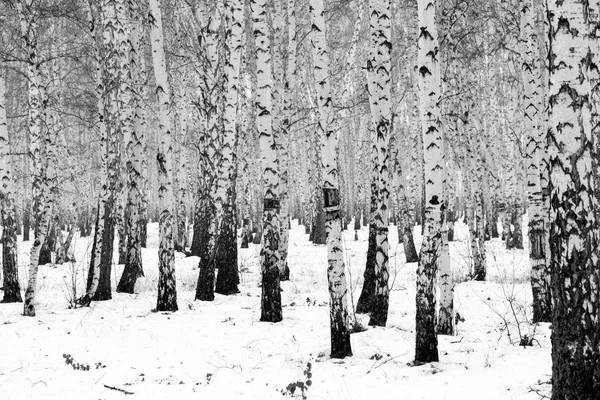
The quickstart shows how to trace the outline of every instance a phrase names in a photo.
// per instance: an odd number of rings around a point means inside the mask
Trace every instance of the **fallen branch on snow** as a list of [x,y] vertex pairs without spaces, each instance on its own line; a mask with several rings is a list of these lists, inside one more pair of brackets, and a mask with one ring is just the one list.
[[121,392],[128,395],[132,395],[135,393],[123,389],[111,386],[104,384],[103,386],[109,389]]

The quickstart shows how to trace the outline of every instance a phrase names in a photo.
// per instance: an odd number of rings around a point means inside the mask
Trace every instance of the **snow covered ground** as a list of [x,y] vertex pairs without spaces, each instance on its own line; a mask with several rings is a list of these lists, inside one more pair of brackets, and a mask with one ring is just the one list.
[[[83,290],[86,266],[89,260],[90,238],[78,239],[75,244],[77,263],[40,267],[37,317],[21,317],[22,304],[0,304],[0,398],[4,400],[47,399],[258,399],[302,398],[301,388],[291,394],[287,387],[297,382],[305,383],[309,372],[311,384],[303,394],[309,399],[539,399],[549,394],[551,369],[549,324],[529,325],[531,294],[527,250],[506,250],[497,238],[487,244],[489,282],[464,282],[468,252],[465,225],[457,224],[457,241],[451,243],[451,253],[459,283],[456,289],[455,306],[465,322],[459,322],[457,336],[439,336],[440,362],[411,367],[414,356],[415,264],[405,264],[402,245],[398,245],[395,228],[390,230],[390,276],[393,283],[387,327],[370,329],[352,335],[353,357],[342,360],[330,360],[325,247],[312,245],[302,227],[293,221],[289,257],[292,281],[283,283],[284,320],[280,324],[260,323],[259,246],[240,250],[241,294],[229,297],[218,295],[212,303],[194,301],[198,259],[177,254],[178,313],[154,313],[157,276],[157,224],[149,225],[149,248],[142,251],[146,276],[138,282],[136,295],[113,294],[113,301],[92,303],[90,308],[68,309],[74,277],[79,296]],[[345,255],[355,303],[359,297],[367,246],[367,230],[363,227],[356,242],[353,232],[344,232]],[[20,243],[19,260],[21,281],[24,289],[30,243]],[[534,335],[533,347],[518,346],[520,335]],[[114,286],[123,266],[114,266]],[[415,228],[416,242],[420,245],[420,231]]]

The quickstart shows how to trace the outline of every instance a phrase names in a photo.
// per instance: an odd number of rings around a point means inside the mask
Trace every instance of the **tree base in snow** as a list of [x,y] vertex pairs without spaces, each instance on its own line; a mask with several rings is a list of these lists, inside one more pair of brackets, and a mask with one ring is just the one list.
[[269,268],[262,267],[266,269],[263,273],[262,280],[261,312],[260,322],[280,322],[282,319],[282,312],[281,295],[279,273],[279,267]]

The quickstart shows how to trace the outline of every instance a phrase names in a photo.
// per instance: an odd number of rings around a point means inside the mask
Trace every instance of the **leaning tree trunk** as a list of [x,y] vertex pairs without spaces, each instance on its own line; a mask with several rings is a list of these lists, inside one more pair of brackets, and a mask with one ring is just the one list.
[[2,239],[3,293],[2,303],[22,302],[22,299],[18,277],[17,254],[17,238],[16,227],[18,223],[15,214],[14,184],[10,153],[11,149],[9,142],[5,103],[6,105],[5,90],[5,76],[0,68],[0,180],[2,183],[0,186],[0,208],[3,231]]
[[419,264],[417,270],[416,321],[416,334],[415,363],[430,362],[439,360],[437,347],[435,282],[437,269],[438,254],[441,244],[441,230],[444,217],[443,213],[446,207],[443,196],[443,183],[445,179],[445,167],[439,103],[441,90],[437,32],[435,18],[436,0],[418,0],[419,21],[418,54],[418,75],[423,139],[424,161],[425,204],[424,235]]
[[331,94],[331,85],[329,71],[329,56],[327,47],[323,0],[309,0],[312,26],[310,36],[313,51],[314,71],[317,89],[317,100],[319,120],[317,126],[322,145],[322,155],[321,153],[324,211],[327,236],[328,264],[327,272],[329,287],[330,311],[331,350],[331,358],[342,358],[352,355],[350,338],[347,294],[348,292],[342,248],[342,227],[339,189],[337,145],[338,127],[334,117]]
[[160,214],[159,219],[159,247],[158,251],[159,261],[159,273],[158,286],[157,311],[178,311],[175,271],[174,244],[174,219],[171,209],[173,199],[172,172],[172,126],[170,114],[170,91],[164,49],[162,19],[159,0],[149,0],[150,9],[148,16],[150,27],[153,61],[156,89],[157,102],[159,109],[159,146],[157,154],[158,178],[159,189],[158,193]]
[[590,64],[593,58],[589,50],[597,48],[587,35],[586,18],[598,17],[597,3],[593,13],[588,9],[589,5],[578,0],[565,0],[561,2],[548,1],[548,14],[550,34],[549,99],[550,127],[548,131],[549,152],[551,213],[550,237],[552,273],[551,278],[553,314],[552,325],[552,400],[581,399],[597,399],[600,392],[600,293],[600,267],[597,252],[600,234],[598,219],[599,208],[597,180],[597,149],[593,135],[592,110],[595,106],[589,102],[593,91],[586,75],[593,72]]

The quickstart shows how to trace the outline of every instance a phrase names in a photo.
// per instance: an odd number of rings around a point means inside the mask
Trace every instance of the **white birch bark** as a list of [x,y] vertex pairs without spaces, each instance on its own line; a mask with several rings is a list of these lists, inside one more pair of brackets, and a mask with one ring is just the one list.
[[[598,69],[591,54],[597,47],[590,39],[588,21],[597,19],[597,13],[590,13],[589,3],[576,0],[548,1],[548,16],[550,33],[549,72],[550,81],[548,94],[550,126],[548,131],[549,149],[551,215],[550,234],[552,277],[551,281],[553,306],[552,335],[552,399],[592,399],[600,391],[600,335],[599,301],[600,285],[600,268],[597,253],[600,231],[598,221],[599,202],[596,160],[598,156],[593,123],[593,91],[589,77]],[[594,10],[598,10],[597,4],[590,2]]]
[[533,2],[529,0],[521,0],[520,4],[521,12],[521,38],[522,76],[524,88],[523,95],[524,120],[526,133],[526,148],[525,159],[527,171],[527,175],[529,230],[529,257],[531,268],[531,283],[533,295],[533,322],[549,322],[551,318],[551,308],[548,283],[548,264],[547,243],[548,239],[546,222],[548,213],[542,194],[541,179],[541,167],[543,163],[543,142],[545,138],[540,124],[541,104],[541,79],[537,31],[535,26]]
[[30,139],[29,153],[33,163],[34,174],[33,191],[33,204],[35,220],[35,237],[30,254],[30,261],[28,271],[28,285],[25,293],[24,316],[35,316],[35,299],[39,258],[41,249],[48,233],[53,203],[53,186],[56,182],[53,178],[52,171],[48,171],[48,153],[51,149],[52,143],[50,134],[45,125],[46,96],[40,68],[37,37],[38,24],[35,16],[38,10],[35,10],[36,2],[32,0],[19,0],[16,4],[20,19],[21,34],[28,59],[27,67],[28,85],[28,119]]
[[[437,333],[445,335],[453,335],[455,326],[454,299],[454,278],[449,246],[448,239],[449,226],[446,220],[442,226],[440,247],[438,253],[438,276],[439,298],[439,306],[437,322]],[[444,192],[443,195],[444,201],[448,204],[452,203],[453,194],[449,193],[451,188],[448,184],[448,180],[450,175],[447,173],[443,188]],[[447,216],[447,212],[453,208],[449,207],[445,212]]]
[[218,176],[221,163],[221,147],[222,140],[219,114],[223,111],[222,106],[223,81],[222,67],[219,63],[219,31],[221,24],[221,7],[219,2],[216,7],[211,8],[208,4],[202,4],[198,9],[198,16],[202,29],[202,38],[205,43],[206,58],[202,77],[204,93],[202,94],[203,102],[204,145],[203,166],[204,189],[208,196],[205,200],[205,206],[208,210],[209,221],[206,242],[200,252],[200,268],[196,294],[196,300],[210,301],[214,300],[215,265],[218,251],[220,229],[223,216],[223,206],[224,200],[219,186],[223,183]]
[[174,245],[174,220],[172,210],[173,195],[172,158],[172,122],[170,116],[170,93],[164,48],[162,17],[159,0],[149,0],[150,9],[148,16],[149,20],[154,72],[156,84],[156,98],[159,109],[159,148],[157,153],[159,211],[159,273],[157,311],[177,311],[177,298],[175,274]]
[[271,71],[271,46],[267,21],[267,13],[266,0],[251,0],[257,58],[256,64],[257,86],[256,104],[258,133],[263,172],[263,205],[261,261],[262,283],[261,310],[261,321],[272,322],[279,322],[282,318],[279,270],[279,252],[280,226],[279,213],[280,209],[279,186],[279,165],[277,155],[277,149],[272,127],[272,104],[271,93],[273,82]]
[[142,162],[144,137],[145,133],[142,129],[143,110],[142,106],[141,89],[144,84],[140,67],[140,59],[144,56],[140,54],[140,35],[142,28],[139,6],[135,1],[130,1],[127,12],[129,16],[129,37],[128,46],[122,51],[121,70],[128,79],[123,79],[124,103],[126,102],[124,131],[127,180],[127,221],[127,239],[125,263],[124,269],[117,287],[117,292],[133,293],[137,278],[143,275],[143,270],[141,253],[142,215],[142,193],[144,189]]
[[371,310],[371,318],[369,324],[376,326],[386,326],[389,303],[389,291],[388,287],[389,271],[389,248],[388,237],[389,215],[388,205],[390,192],[390,172],[389,168],[390,156],[389,146],[391,130],[391,28],[390,0],[369,0],[370,26],[370,50],[367,68],[369,96],[372,121],[375,128],[374,136],[375,158],[374,172],[375,184],[375,199],[373,221],[375,228],[375,275],[376,279],[374,303]]
[[2,303],[18,302],[22,301],[18,276],[17,255],[17,243],[15,207],[15,189],[12,164],[11,148],[9,140],[6,112],[6,78],[1,64],[0,66],[0,208],[3,230],[2,254],[3,278],[3,296]]
[[[290,157],[289,152],[292,118],[294,105],[295,91],[296,67],[296,48],[297,44],[296,31],[296,16],[295,14],[296,0],[287,0],[288,34],[288,38],[286,59],[287,63],[283,79],[283,99],[281,129],[279,153],[280,165],[280,187],[281,209],[280,213],[281,217],[281,241],[280,274],[282,280],[289,280],[290,273],[287,258],[289,243],[289,219],[290,199],[288,186],[290,178]],[[281,53],[283,53],[283,39],[280,45]],[[279,9],[281,16],[283,22],[283,11]]]
[[443,195],[443,183],[445,179],[445,166],[439,104],[441,88],[437,33],[435,18],[436,0],[418,0],[419,24],[418,51],[418,76],[424,155],[425,208],[424,233],[421,256],[417,270],[416,319],[416,341],[415,362],[438,361],[435,310],[436,312],[435,285],[438,253],[441,245],[441,230],[444,218],[445,205]]
[[107,94],[104,83],[102,61],[103,48],[114,47],[114,38],[109,28],[114,21],[114,11],[108,6],[106,10],[102,10],[101,6],[90,0],[88,4],[88,22],[91,35],[95,43],[94,50],[94,62],[96,83],[97,119],[95,126],[96,133],[100,141],[100,156],[101,162],[99,195],[94,250],[91,255],[93,268],[91,272],[91,281],[87,288],[86,294],[78,301],[81,305],[86,306],[90,304],[98,288],[100,275],[101,256],[103,244],[106,205],[110,197],[110,193],[108,181],[108,136],[105,113],[105,103]]
[[220,240],[217,264],[218,270],[215,292],[226,295],[239,293],[237,285],[239,280],[237,268],[237,235],[236,216],[237,212],[235,187],[237,174],[236,167],[237,156],[236,152],[237,142],[237,117],[240,80],[240,73],[242,49],[242,36],[244,17],[243,0],[228,0],[225,5],[230,25],[228,42],[229,56],[226,69],[227,82],[223,121],[224,126],[221,149],[221,159],[218,176],[219,181],[217,198],[222,201],[222,210],[218,224],[220,228]]
[[318,112],[319,117],[317,126],[322,149],[321,162],[325,219],[325,224],[327,235],[328,267],[328,275],[330,306],[331,352],[331,358],[342,358],[352,355],[349,330],[347,325],[348,319],[347,307],[348,297],[348,289],[343,258],[341,238],[342,229],[340,209],[339,180],[337,153],[337,145],[338,127],[335,121],[332,107],[331,86],[329,71],[329,57],[326,40],[326,29],[324,15],[323,0],[310,0],[309,6],[312,26],[310,36],[313,51],[314,71],[316,83]]

